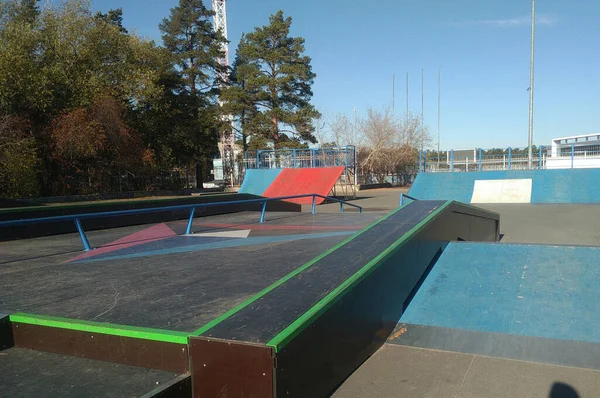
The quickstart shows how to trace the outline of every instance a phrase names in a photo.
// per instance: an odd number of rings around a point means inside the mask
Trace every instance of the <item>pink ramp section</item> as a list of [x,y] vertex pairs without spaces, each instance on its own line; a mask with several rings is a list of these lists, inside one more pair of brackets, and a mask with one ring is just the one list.
[[73,258],[67,261],[70,262],[75,261],[122,249],[159,240],[176,235],[176,233],[164,223],[161,223],[129,235],[95,249],[91,250]]
[[[328,195],[344,170],[343,166],[338,167],[314,168],[292,168],[284,169],[262,195],[266,197],[277,197],[316,193],[324,196]],[[307,198],[291,199],[287,201],[299,204],[312,204],[312,198],[308,197]],[[317,198],[317,205],[324,201],[322,198]]]

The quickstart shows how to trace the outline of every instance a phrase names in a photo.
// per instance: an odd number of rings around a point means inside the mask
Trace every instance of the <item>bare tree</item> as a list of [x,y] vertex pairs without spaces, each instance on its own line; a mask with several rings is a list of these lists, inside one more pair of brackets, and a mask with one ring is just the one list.
[[400,136],[403,141],[402,142],[412,147],[419,149],[428,149],[432,144],[432,138],[427,126],[423,126],[420,115],[412,113],[409,113],[404,115],[399,123]]
[[401,121],[395,120],[389,108],[381,111],[368,108],[366,118],[360,121],[360,129],[365,141],[359,157],[360,168],[363,172],[374,176],[380,182],[384,182],[387,176],[405,174],[407,170],[413,169],[418,157],[418,148],[430,146],[431,139],[427,128],[421,125],[420,116],[409,114],[404,116]]
[[326,118],[322,114],[318,118],[314,118],[313,121],[314,131],[314,135],[318,142],[320,146],[330,146],[333,140],[332,139]]
[[330,129],[333,141],[339,146],[352,145],[359,149],[364,145],[364,136],[359,127],[355,128],[355,127],[348,116],[344,114],[337,114],[330,123]]

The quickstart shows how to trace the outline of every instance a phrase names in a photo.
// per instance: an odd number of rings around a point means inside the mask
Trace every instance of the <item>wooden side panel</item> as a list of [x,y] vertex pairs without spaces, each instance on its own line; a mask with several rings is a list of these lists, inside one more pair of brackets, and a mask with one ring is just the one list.
[[20,347],[72,356],[125,364],[180,373],[186,373],[189,369],[188,356],[186,345],[103,334],[99,334],[65,329],[20,323],[13,323],[13,330],[15,346]]
[[190,356],[193,393],[194,397],[245,398],[274,398],[274,355],[271,348],[258,344],[249,344],[241,342],[196,337],[190,339]]

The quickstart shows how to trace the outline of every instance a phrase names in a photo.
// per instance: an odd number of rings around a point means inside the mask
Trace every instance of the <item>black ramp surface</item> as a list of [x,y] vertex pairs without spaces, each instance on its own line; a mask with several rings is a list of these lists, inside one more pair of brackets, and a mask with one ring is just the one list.
[[97,398],[112,397],[139,397],[155,389],[163,383],[167,383],[178,375],[174,373],[117,364],[36,351],[18,348],[11,348],[0,353],[0,396],[9,398],[22,397],[93,397]]
[[[195,232],[230,231],[217,225],[234,223],[253,230],[249,238],[273,237],[274,242],[143,257],[106,260],[87,263],[63,262],[81,253],[79,237],[75,235],[64,235],[0,243],[0,252],[6,250],[13,258],[8,264],[0,257],[0,309],[10,312],[20,312],[126,325],[192,332],[255,294],[311,259],[345,239],[356,230],[376,219],[378,215],[358,214],[294,214],[270,213],[268,222],[260,226],[257,213],[243,213],[235,215],[208,217],[195,224]],[[90,233],[90,240],[100,245],[120,239],[145,227],[127,227],[122,229],[103,230]],[[307,238],[303,240],[276,241],[286,234]],[[185,227],[184,223],[169,223],[174,231],[182,233]],[[184,241],[198,238],[178,236],[171,239]],[[164,241],[149,243],[159,249]],[[64,253],[68,248],[77,248],[77,252]],[[318,238],[310,238],[314,234],[325,234]]]
[[397,211],[374,227],[367,230],[344,245],[318,261],[302,272],[277,287],[267,294],[207,331],[202,336],[259,343],[266,343],[278,333],[293,322],[343,282],[380,254],[412,228],[445,203],[445,201],[417,201]]

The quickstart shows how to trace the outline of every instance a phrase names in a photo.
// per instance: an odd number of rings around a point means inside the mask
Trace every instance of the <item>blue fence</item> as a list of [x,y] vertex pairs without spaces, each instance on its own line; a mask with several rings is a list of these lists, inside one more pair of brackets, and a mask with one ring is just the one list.
[[246,152],[245,157],[246,169],[285,168],[304,168],[327,167],[344,166],[348,168],[355,168],[356,164],[356,149],[353,145],[343,147],[330,147],[311,149],[288,149],[266,150],[250,151]]
[[190,213],[186,230],[186,234],[191,234],[195,212],[197,208],[232,205],[235,204],[244,204],[261,203],[262,205],[259,223],[264,223],[267,203],[271,201],[312,197],[312,214],[316,214],[316,199],[317,197],[336,202],[340,204],[340,212],[344,212],[344,205],[356,208],[362,213],[362,207],[347,202],[343,200],[317,194],[305,194],[299,195],[270,198],[249,199],[245,200],[224,202],[218,202],[150,208],[115,211],[57,216],[27,219],[4,221],[0,222],[0,228],[30,225],[45,223],[67,221],[73,221],[81,238],[84,248],[87,251],[92,249],[85,232],[81,224],[81,220],[87,219],[111,217],[152,213],[180,210],[190,210]]
[[531,168],[529,164],[528,148],[483,149],[479,148],[464,150],[452,150],[444,152],[423,151],[419,152],[419,172],[490,171],[524,170],[535,169],[600,168],[600,145],[587,145],[587,141],[580,141],[571,143],[548,146],[534,147],[532,153]]

